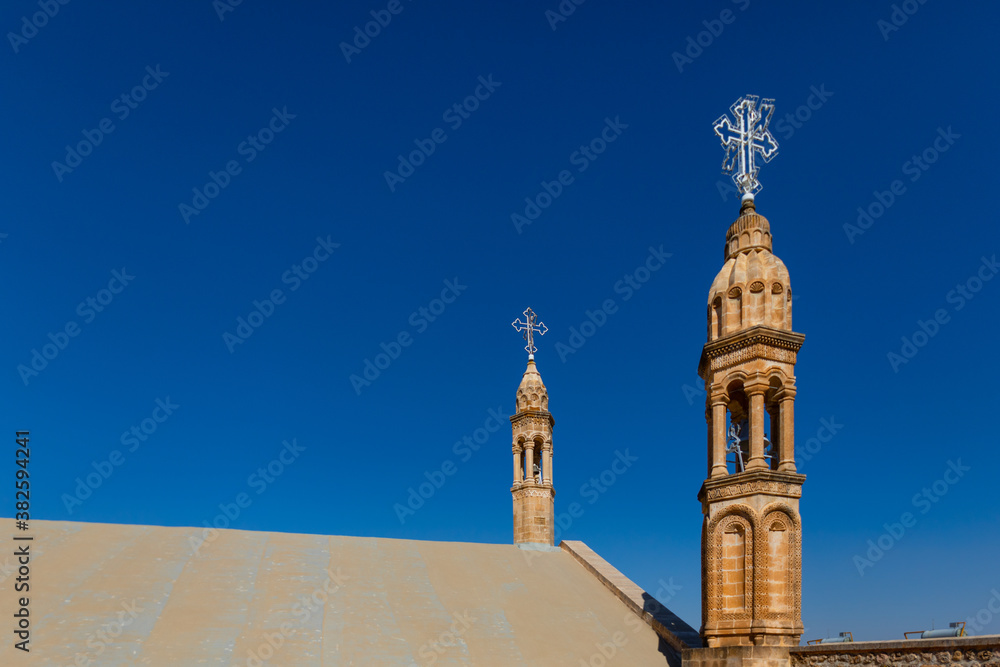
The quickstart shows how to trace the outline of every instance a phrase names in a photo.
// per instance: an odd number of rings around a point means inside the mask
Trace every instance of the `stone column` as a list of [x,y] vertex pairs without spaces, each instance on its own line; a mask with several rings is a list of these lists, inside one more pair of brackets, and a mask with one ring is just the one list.
[[543,483],[550,485],[552,485],[552,443],[546,443],[543,447]]
[[791,387],[785,387],[778,396],[780,408],[780,431],[782,440],[781,445],[781,458],[778,470],[782,472],[796,472],[794,452],[794,398],[797,391]]
[[512,448],[513,456],[513,463],[514,485],[519,485],[523,480],[523,476],[521,473],[521,448],[515,443]]
[[726,439],[727,435],[726,422],[726,401],[724,396],[718,396],[712,399],[711,408],[712,412],[711,423],[712,442],[711,446],[712,462],[710,477],[717,477],[727,475],[728,471],[726,465]]
[[763,444],[764,428],[764,400],[766,385],[754,385],[752,386],[745,386],[745,390],[749,397],[750,421],[750,458],[746,466],[747,470],[767,468],[767,464],[764,458]]

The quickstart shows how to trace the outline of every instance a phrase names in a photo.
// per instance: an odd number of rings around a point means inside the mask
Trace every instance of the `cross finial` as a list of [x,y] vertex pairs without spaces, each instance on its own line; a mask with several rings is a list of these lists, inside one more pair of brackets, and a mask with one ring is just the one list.
[[713,129],[720,138],[726,151],[722,166],[723,173],[733,173],[733,179],[744,198],[752,199],[754,194],[763,188],[757,178],[758,168],[755,162],[755,157],[758,153],[765,163],[770,161],[777,153],[778,145],[768,126],[774,111],[774,99],[762,99],[758,107],[758,96],[747,95],[737,100],[731,107],[735,123],[725,114],[714,122]]
[[534,352],[538,350],[534,345],[534,334],[536,331],[539,335],[543,335],[547,332],[547,328],[544,323],[537,321],[537,317],[533,310],[529,307],[523,313],[525,320],[523,323],[520,319],[516,319],[512,324],[516,331],[523,331],[523,337],[527,343],[525,349],[529,354],[529,361],[534,359]]

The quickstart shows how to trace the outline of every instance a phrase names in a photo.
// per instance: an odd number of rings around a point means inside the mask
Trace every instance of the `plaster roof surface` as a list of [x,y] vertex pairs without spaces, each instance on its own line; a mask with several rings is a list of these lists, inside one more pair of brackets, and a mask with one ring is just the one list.
[[[30,593],[14,592],[17,565],[13,546],[0,557],[0,607],[8,639],[0,643],[0,665],[150,665],[157,667],[200,665],[387,665],[548,665],[609,664],[637,667],[668,664],[659,636],[567,552],[525,552],[516,546],[225,530],[201,544],[205,529],[45,521],[31,521]],[[15,649],[10,639],[17,597],[28,596],[31,619],[30,654]],[[10,536],[16,533],[11,519],[2,520]]]

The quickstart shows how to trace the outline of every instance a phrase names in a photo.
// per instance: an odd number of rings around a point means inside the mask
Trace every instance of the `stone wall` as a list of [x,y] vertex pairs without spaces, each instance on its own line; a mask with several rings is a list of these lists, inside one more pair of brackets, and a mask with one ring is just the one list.
[[682,667],[795,667],[790,663],[789,654],[789,647],[775,646],[722,646],[720,647],[689,649],[682,651]]
[[513,491],[514,544],[530,543],[554,545],[554,527],[553,523],[554,507],[553,493],[551,487],[531,485]]
[[1000,635],[936,639],[924,639],[817,645],[792,648],[790,654],[792,667],[1000,667]]

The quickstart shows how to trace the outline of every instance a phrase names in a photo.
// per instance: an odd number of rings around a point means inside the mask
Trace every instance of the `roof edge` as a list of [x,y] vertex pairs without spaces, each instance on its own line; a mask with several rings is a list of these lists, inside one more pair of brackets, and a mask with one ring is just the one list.
[[647,624],[674,649],[679,652],[685,649],[703,647],[700,633],[663,605],[647,592],[629,579],[584,543],[577,540],[561,540],[560,547],[572,556],[590,572],[634,613]]

